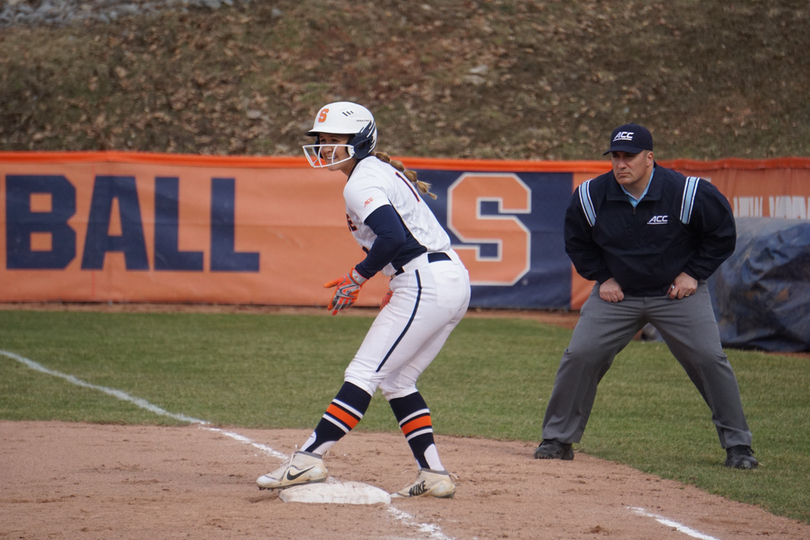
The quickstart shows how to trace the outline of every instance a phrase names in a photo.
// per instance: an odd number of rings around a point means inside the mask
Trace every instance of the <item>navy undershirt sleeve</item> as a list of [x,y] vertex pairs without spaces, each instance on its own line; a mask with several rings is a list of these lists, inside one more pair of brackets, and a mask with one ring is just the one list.
[[368,279],[380,271],[395,258],[406,243],[406,233],[403,227],[399,216],[392,205],[386,204],[372,212],[364,221],[365,225],[371,228],[377,237],[364,260],[355,266],[355,270]]

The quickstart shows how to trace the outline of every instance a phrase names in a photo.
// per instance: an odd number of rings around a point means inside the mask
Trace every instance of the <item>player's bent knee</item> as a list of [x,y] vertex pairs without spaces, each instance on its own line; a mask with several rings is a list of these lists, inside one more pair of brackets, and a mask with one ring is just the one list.
[[381,392],[387,401],[404,397],[416,392],[417,390],[415,385],[409,385],[406,387],[396,385],[392,385],[383,383],[380,387]]
[[362,377],[357,377],[347,371],[344,377],[344,381],[352,384],[364,390],[373,396],[377,388],[378,384]]

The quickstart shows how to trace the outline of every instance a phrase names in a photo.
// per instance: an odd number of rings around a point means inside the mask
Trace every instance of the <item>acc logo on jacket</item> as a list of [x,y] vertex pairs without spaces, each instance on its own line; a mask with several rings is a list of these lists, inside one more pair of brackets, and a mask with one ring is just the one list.
[[649,224],[653,225],[662,224],[667,224],[668,222],[668,215],[657,215],[659,216],[654,216],[646,223]]

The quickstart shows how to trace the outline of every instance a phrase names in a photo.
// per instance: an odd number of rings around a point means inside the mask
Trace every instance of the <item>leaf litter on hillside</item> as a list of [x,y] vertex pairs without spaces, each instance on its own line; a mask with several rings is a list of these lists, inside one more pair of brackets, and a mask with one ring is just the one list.
[[807,4],[796,0],[754,1],[744,3],[636,0],[620,4],[603,1],[434,0],[421,2],[324,0],[312,2],[280,1],[239,3],[216,10],[166,11],[100,23],[60,27],[6,27],[0,35],[0,150],[126,150],[229,155],[297,155],[315,111],[327,101],[357,100],[371,109],[379,121],[381,149],[402,156],[513,159],[598,159],[614,126],[630,121],[646,124],[655,135],[658,158],[767,157],[810,154],[810,114],[805,104],[810,75],[810,25]]

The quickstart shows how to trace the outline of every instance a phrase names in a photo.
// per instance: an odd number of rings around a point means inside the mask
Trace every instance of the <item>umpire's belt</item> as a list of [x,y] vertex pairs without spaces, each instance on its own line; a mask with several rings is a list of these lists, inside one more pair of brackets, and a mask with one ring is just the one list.
[[414,258],[396,271],[394,275],[397,276],[405,272],[417,269],[430,263],[441,261],[452,261],[451,257],[446,253],[442,252],[433,252],[429,253],[426,253]]

